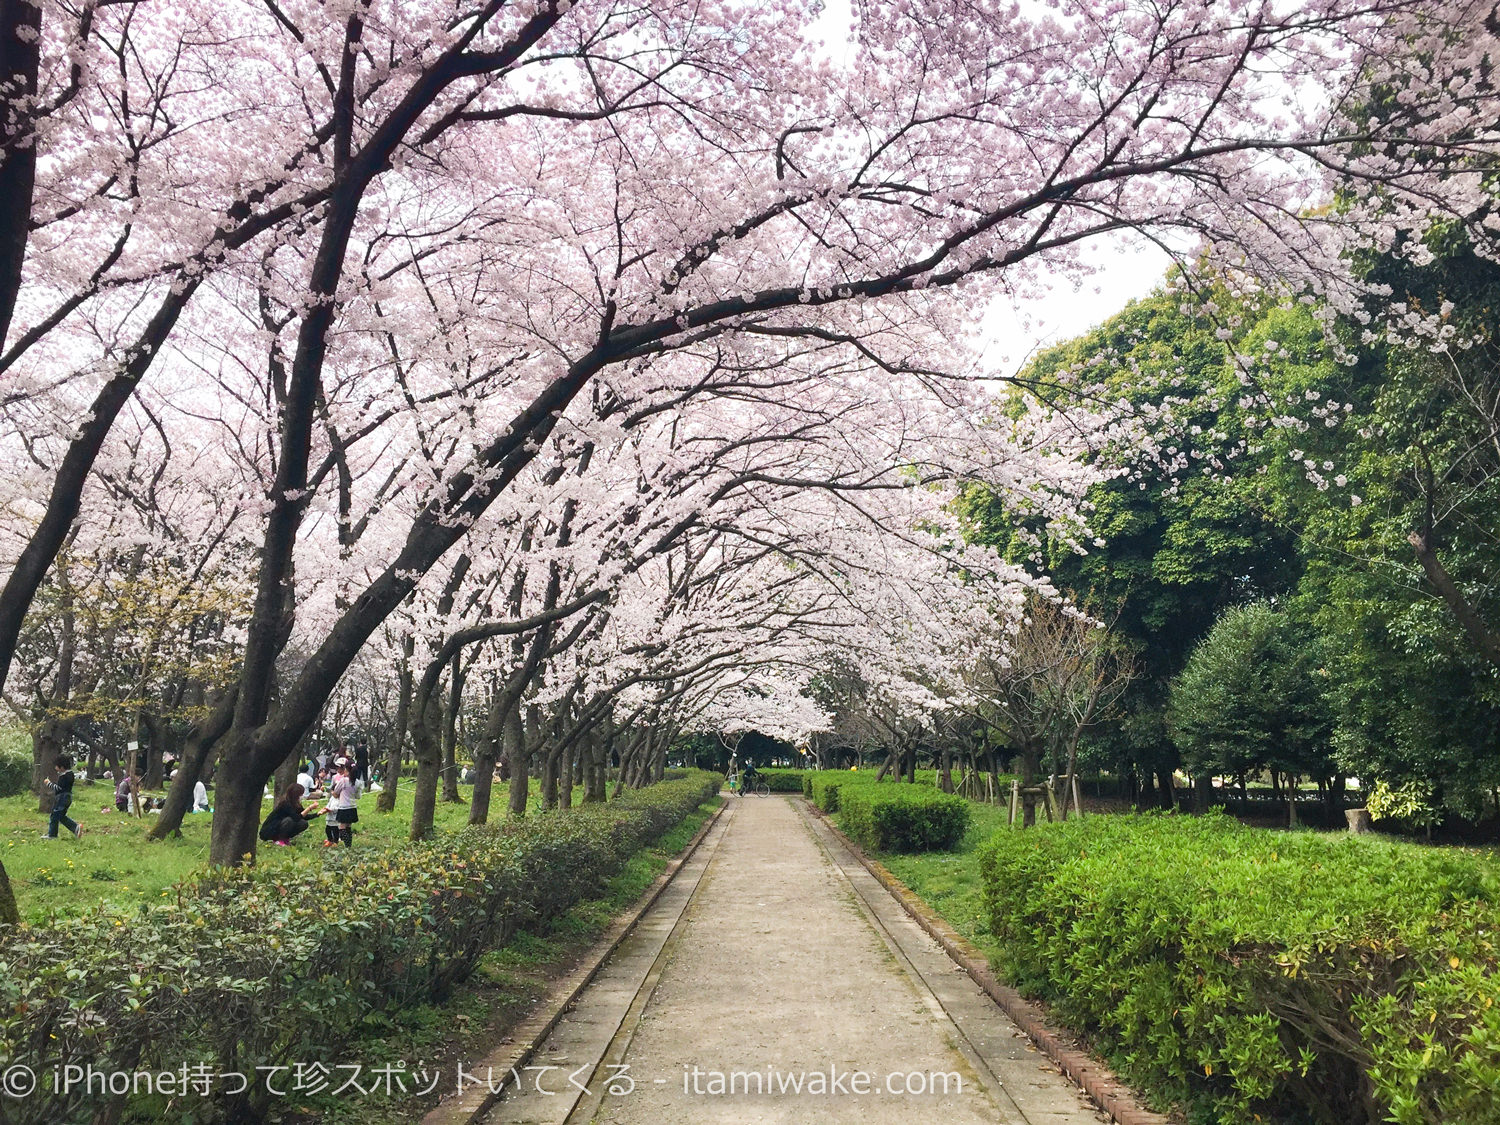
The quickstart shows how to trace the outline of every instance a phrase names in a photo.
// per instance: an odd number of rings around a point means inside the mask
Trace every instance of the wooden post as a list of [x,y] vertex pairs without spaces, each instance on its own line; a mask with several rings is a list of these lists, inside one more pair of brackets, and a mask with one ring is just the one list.
[[1084,813],[1081,803],[1081,794],[1079,782],[1075,772],[1070,779],[1073,808],[1077,816],[1083,817]]
[[1058,822],[1061,818],[1053,788],[1050,784],[1043,787],[1044,807],[1048,822]]
[[1013,779],[1011,785],[1008,822],[1011,827],[1015,826],[1019,810],[1020,798],[1019,793],[1020,785],[1018,779]]

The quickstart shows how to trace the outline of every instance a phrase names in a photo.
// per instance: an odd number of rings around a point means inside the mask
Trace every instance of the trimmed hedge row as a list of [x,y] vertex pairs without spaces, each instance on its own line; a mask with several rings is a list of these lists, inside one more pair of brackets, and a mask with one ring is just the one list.
[[[91,1064],[95,1071],[161,1071],[199,1064],[252,1078],[244,1092],[232,1092],[237,1082],[215,1083],[210,1097],[169,1098],[155,1093],[115,1098],[131,1116],[180,1122],[260,1120],[273,1101],[263,1077],[279,1073],[276,1085],[292,1089],[289,1072],[256,1069],[320,1063],[333,1068],[374,1012],[441,1000],[470,973],[481,955],[522,929],[537,928],[601,888],[637,850],[666,833],[719,791],[720,775],[695,770],[687,778],[624,794],[616,801],[453,834],[441,840],[364,857],[358,853],[321,871],[252,869],[219,871],[138,913],[102,911],[58,929],[13,928],[0,934],[0,1070],[22,1063],[40,1075]],[[118,1109],[108,1097],[40,1088],[31,1097],[6,1103],[9,1125],[59,1125]]]
[[799,769],[770,767],[758,771],[760,779],[766,783],[769,791],[775,793],[799,793],[804,791],[804,781],[807,771]]
[[970,822],[971,808],[968,799],[921,785],[895,784],[843,786],[839,791],[840,822],[848,835],[866,848],[886,852],[919,852],[952,850],[958,846]]
[[1052,1002],[1062,1017],[1110,1050],[1126,1077],[1173,1101],[1195,1105],[1195,1120],[1238,1123],[1273,1118],[1344,1125],[1380,1122],[1491,1125],[1500,1119],[1500,908],[1500,874],[1494,862],[1469,853],[1341,835],[1265,832],[1215,816],[1098,816],[997,835],[980,851],[986,911],[1002,949],[999,966],[1012,980]]
[[[825,812],[836,812],[839,808],[839,790],[846,785],[877,785],[877,771],[863,769],[859,770],[809,770],[803,772],[802,794]],[[937,770],[917,770],[915,786],[932,788],[936,786]],[[880,784],[893,786],[902,784],[911,785],[888,776]]]

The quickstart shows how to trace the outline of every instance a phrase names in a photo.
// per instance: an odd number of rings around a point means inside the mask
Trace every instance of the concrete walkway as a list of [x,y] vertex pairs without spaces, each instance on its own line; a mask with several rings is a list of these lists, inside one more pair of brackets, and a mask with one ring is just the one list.
[[602,1122],[647,1125],[711,1122],[901,1123],[932,1119],[962,1125],[1096,1125],[1104,1119],[913,921],[828,830],[785,798],[737,798],[674,882],[555,1030],[521,1080],[483,1118],[487,1125]]

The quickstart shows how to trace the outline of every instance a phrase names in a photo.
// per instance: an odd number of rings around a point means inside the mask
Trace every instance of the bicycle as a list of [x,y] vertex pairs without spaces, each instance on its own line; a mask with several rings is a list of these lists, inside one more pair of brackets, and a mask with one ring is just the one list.
[[768,797],[770,792],[768,784],[764,781],[757,781],[746,784],[744,793],[761,797]]

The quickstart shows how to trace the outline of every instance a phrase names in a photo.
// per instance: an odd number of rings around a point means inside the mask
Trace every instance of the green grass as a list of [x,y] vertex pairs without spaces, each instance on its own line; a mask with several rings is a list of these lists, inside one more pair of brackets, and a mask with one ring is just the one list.
[[992,958],[998,947],[985,924],[982,905],[982,884],[976,852],[997,831],[1007,826],[1007,807],[971,802],[972,821],[958,849],[952,852],[935,852],[908,854],[880,853],[877,857],[880,862],[957,931]]
[[[0,799],[0,858],[10,879],[22,919],[36,925],[76,916],[104,903],[123,907],[171,893],[171,887],[205,869],[208,859],[212,814],[190,814],[184,818],[181,838],[155,842],[145,838],[154,817],[135,818],[114,811],[112,786],[108,783],[78,784],[70,815],[84,827],[84,837],[76,840],[62,831],[56,840],[41,839],[49,817],[37,811],[37,799],[30,794]],[[394,813],[377,813],[375,794],[363,796],[353,844],[356,849],[387,848],[407,841],[413,802],[409,780],[399,789]],[[260,847],[257,861],[263,865],[293,867],[327,862],[320,816],[291,848]],[[460,786],[461,803],[438,803],[434,817],[436,834],[455,831],[468,823],[470,786]],[[492,795],[491,821],[504,817],[505,788],[499,785]],[[534,811],[539,803],[538,782],[533,778],[530,807]],[[582,800],[582,788],[575,790],[575,802]]]

